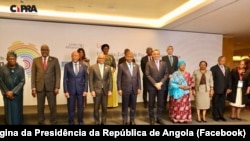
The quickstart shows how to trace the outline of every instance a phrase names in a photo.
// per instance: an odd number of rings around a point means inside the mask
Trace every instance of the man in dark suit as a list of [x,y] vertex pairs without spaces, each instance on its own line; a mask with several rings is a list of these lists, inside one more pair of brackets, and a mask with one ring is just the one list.
[[[149,113],[150,125],[154,125],[155,121],[155,118],[156,118],[156,122],[162,125],[164,125],[164,123],[161,118],[164,104],[164,93],[166,89],[166,82],[168,78],[168,71],[166,62],[160,60],[160,51],[156,49],[156,50],[153,51],[152,56],[153,60],[147,63],[146,66],[145,73],[149,82],[148,84],[149,98]],[[157,97],[157,112],[156,117],[155,116],[154,112],[154,108],[155,100]]]
[[[126,57],[125,59],[126,53],[130,51],[127,47],[124,51],[124,56],[120,58],[119,57],[118,64],[118,65],[122,63],[126,62]],[[132,61],[135,63],[135,60],[134,57]]]
[[53,124],[57,124],[56,95],[58,94],[60,86],[61,72],[59,62],[57,58],[55,57],[49,56],[49,49],[48,45],[45,44],[41,46],[41,57],[38,57],[34,59],[32,65],[31,84],[32,92],[32,96],[35,97],[37,96],[37,102],[38,120],[38,124],[42,125],[45,124],[45,117],[44,113],[45,103],[45,99],[47,96],[47,99],[50,111],[50,123]]
[[[112,72],[110,66],[104,64],[105,60],[105,55],[101,53],[100,55],[99,53],[97,60],[97,64],[95,64],[90,67],[89,78],[89,83],[91,95],[93,96],[94,104],[94,116],[95,124],[97,125],[102,124],[100,125],[104,125],[106,124],[107,112],[107,102],[108,96],[111,96],[112,92],[112,87],[113,83],[112,76]],[[99,109],[100,105],[102,105],[102,110],[101,121],[100,123],[99,113]]]
[[146,63],[152,60],[152,53],[153,49],[150,47],[149,46],[146,50],[147,55],[143,57],[142,58],[140,63],[142,74],[143,72],[143,95],[142,93],[143,97],[143,100],[144,108],[147,108],[148,104],[148,100],[147,95],[148,94],[147,85],[148,81],[146,76],[145,73]]
[[87,94],[88,88],[88,79],[87,68],[84,63],[79,61],[80,56],[78,52],[77,51],[73,51],[71,55],[72,61],[64,65],[64,73],[63,84],[65,97],[67,98],[67,102],[68,114],[69,119],[68,121],[69,125],[74,125],[75,109],[76,103],[77,105],[78,124],[83,126],[83,102],[84,96],[88,95]]
[[137,98],[137,94],[139,94],[141,90],[141,80],[139,66],[133,62],[132,61],[134,57],[133,53],[131,52],[127,52],[125,57],[127,62],[121,63],[118,67],[117,82],[118,92],[121,97],[122,95],[122,113],[123,125],[127,125],[128,123],[128,108],[130,105],[130,115],[129,113],[130,121],[130,125],[135,125],[135,120],[134,122],[135,117],[136,107]]
[[214,94],[212,98],[212,111],[213,119],[216,121],[220,120],[225,121],[226,121],[225,117],[224,116],[224,111],[226,96],[228,94],[231,92],[231,82],[230,69],[226,66],[225,65],[226,59],[224,56],[220,56],[218,59],[218,64],[211,67],[212,75],[213,75],[214,87]]
[[[167,64],[168,74],[169,72],[169,77],[171,77],[171,75],[173,72],[177,71],[178,67],[177,68],[178,61],[178,57],[174,55],[173,54],[173,50],[174,52],[173,46],[168,46],[166,50],[167,51],[167,55],[162,57],[162,61],[165,61]],[[169,80],[170,80],[169,78],[166,82],[166,89],[164,95],[164,109],[168,108],[167,107],[168,90],[168,88]]]

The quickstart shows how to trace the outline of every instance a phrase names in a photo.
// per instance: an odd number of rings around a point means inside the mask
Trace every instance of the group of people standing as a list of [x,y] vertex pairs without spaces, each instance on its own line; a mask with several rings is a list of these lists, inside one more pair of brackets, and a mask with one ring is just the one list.
[[[144,108],[148,108],[149,124],[153,126],[156,122],[161,125],[165,124],[162,119],[163,112],[168,111],[170,120],[175,123],[187,123],[192,122],[191,99],[191,95],[194,96],[196,111],[196,118],[197,122],[207,122],[206,117],[206,112],[211,107],[213,119],[216,121],[220,120],[225,121],[224,110],[226,100],[228,100],[232,108],[230,118],[233,120],[242,120],[240,114],[247,101],[250,90],[250,74],[245,60],[240,61],[238,67],[231,69],[225,65],[226,59],[224,56],[220,56],[217,64],[207,69],[208,63],[204,60],[200,61],[199,68],[191,73],[186,70],[186,62],[173,54],[174,49],[172,45],[166,48],[167,55],[161,57],[160,50],[149,47],[146,50],[147,55],[141,58],[140,67],[135,61],[133,52],[128,49],[124,49],[124,57],[120,58],[117,66],[114,56],[108,53],[110,48],[108,44],[101,45],[102,52],[97,55],[96,63],[90,65],[90,60],[86,57],[84,49],[81,48],[71,53],[71,61],[65,64],[63,78],[63,92],[67,100],[68,120],[68,124],[72,125],[76,124],[74,120],[75,114],[77,114],[77,125],[84,125],[84,108],[87,104],[86,97],[89,92],[93,98],[94,106],[93,110],[94,122],[95,125],[105,125],[107,122],[107,107],[118,107],[118,94],[122,97],[121,107],[122,125],[135,125],[137,96],[142,92]],[[50,125],[57,124],[57,120],[56,97],[59,92],[61,79],[61,71],[58,59],[49,55],[50,50],[47,44],[41,45],[41,57],[34,58],[32,66],[31,81],[32,96],[37,98],[38,125],[45,125],[45,117],[44,112],[46,97],[50,111]],[[25,84],[25,79],[24,68],[16,62],[17,56],[15,52],[9,51],[7,54],[7,64],[1,66],[0,73],[0,88],[3,95],[6,124],[22,124],[23,116],[23,88]],[[142,80],[140,73],[140,68],[142,72]],[[117,69],[117,75],[114,74]],[[100,106],[101,108],[101,117],[100,114]]]

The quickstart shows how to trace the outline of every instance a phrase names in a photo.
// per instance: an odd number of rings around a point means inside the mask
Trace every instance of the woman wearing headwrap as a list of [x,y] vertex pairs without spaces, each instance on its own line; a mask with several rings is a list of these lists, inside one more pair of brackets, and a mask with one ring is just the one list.
[[186,65],[185,61],[181,60],[179,60],[178,65],[178,70],[174,72],[171,78],[170,77],[169,88],[170,104],[169,113],[170,119],[175,123],[179,122],[182,123],[186,122],[190,122],[192,121],[191,108],[191,102],[190,97],[191,89],[193,85],[192,77],[190,73],[186,71],[185,70]]
[[7,54],[7,64],[1,67],[0,70],[0,88],[3,95],[5,121],[7,125],[18,125],[22,124],[23,116],[23,88],[25,83],[25,79],[24,68],[17,63],[17,56],[15,52],[11,51],[10,50]]
[[104,63],[109,66],[111,67],[112,75],[113,82],[113,86],[112,95],[108,96],[108,102],[107,107],[117,107],[118,105],[118,92],[116,84],[117,84],[116,81],[115,71],[116,69],[116,64],[115,59],[113,55],[109,54],[109,48],[110,48],[108,44],[103,44],[101,47],[103,54],[104,52],[105,57],[105,61]]

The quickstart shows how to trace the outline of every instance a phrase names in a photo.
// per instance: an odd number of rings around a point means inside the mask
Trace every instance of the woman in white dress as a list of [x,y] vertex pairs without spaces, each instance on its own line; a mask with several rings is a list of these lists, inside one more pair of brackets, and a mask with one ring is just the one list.
[[232,87],[232,91],[231,93],[227,95],[227,99],[230,103],[231,107],[231,117],[229,117],[233,120],[242,120],[240,115],[241,113],[241,109],[246,106],[245,105],[247,101],[247,94],[249,94],[250,90],[250,86],[249,71],[246,71],[245,66],[246,68],[245,61],[243,60],[241,61],[240,61],[238,66],[235,68],[231,70]]

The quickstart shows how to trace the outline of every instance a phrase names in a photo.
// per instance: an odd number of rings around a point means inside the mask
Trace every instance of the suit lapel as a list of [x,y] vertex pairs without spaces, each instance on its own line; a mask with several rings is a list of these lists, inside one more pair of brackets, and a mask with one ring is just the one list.
[[[154,68],[158,71],[159,71],[156,64],[155,60],[152,61]],[[160,67],[159,66],[159,68],[160,68]]]
[[[222,76],[226,77],[225,76],[222,71],[219,65],[217,65],[217,67],[218,71],[222,74]],[[226,73],[226,68],[225,70],[225,75]]]
[[107,73],[106,74],[107,70],[106,67],[107,69],[107,67],[104,63],[103,72],[103,78],[105,78],[105,77]]
[[126,62],[123,64],[123,65],[126,70],[130,75],[131,76],[132,76],[130,72],[129,68]]
[[[43,57],[40,57],[38,61],[39,61],[40,66],[43,68]],[[44,68],[43,70],[45,71]]]
[[101,71],[99,67],[99,64],[97,64],[96,67],[97,72],[99,77],[101,78],[99,79],[103,79],[104,78],[105,74],[105,64],[104,66],[103,70],[104,68],[103,73],[103,78],[101,76]]
[[[83,68],[83,64],[79,62],[79,71],[77,75],[78,76],[81,72],[82,74]],[[86,69],[86,71],[87,71],[87,70]]]
[[49,66],[50,66],[52,59],[51,57],[48,57],[46,71]]
[[75,75],[73,67],[73,63],[71,61],[70,63],[69,68],[69,72],[70,70],[72,74],[73,73]]
[[136,66],[133,62],[133,67],[132,65],[133,69],[133,75],[135,75],[137,70]]

